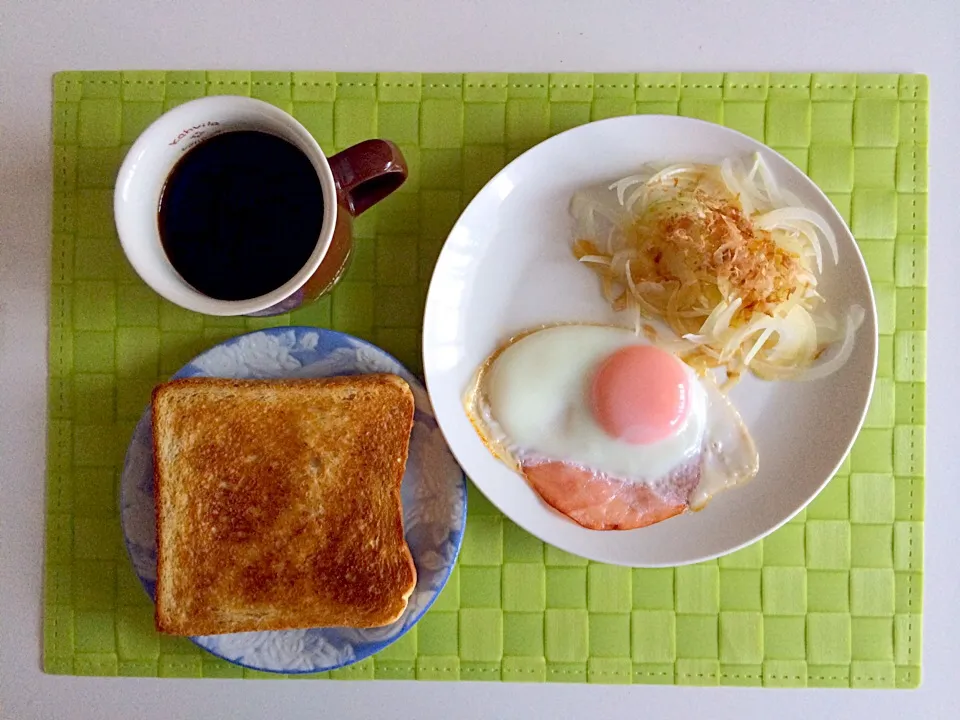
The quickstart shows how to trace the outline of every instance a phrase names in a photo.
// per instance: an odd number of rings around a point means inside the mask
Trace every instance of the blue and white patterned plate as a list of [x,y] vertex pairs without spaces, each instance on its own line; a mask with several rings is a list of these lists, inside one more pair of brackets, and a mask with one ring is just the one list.
[[[416,407],[408,461],[401,488],[405,533],[417,570],[417,584],[402,617],[388,627],[368,629],[334,628],[239,633],[193,637],[195,643],[216,656],[251,669],[288,673],[318,672],[337,668],[362,660],[397,640],[424,615],[448,580],[461,546],[466,518],[466,487],[464,474],[451,454],[435,420],[428,396],[421,382],[386,352],[368,343],[345,334],[309,327],[282,327],[241,335],[202,353],[174,375],[174,379],[200,376],[234,378],[301,378],[386,372],[397,374],[408,382],[414,394]],[[135,570],[151,598],[155,598],[156,570],[156,536],[150,408],[138,423],[125,459],[120,491],[121,519],[126,545]]]

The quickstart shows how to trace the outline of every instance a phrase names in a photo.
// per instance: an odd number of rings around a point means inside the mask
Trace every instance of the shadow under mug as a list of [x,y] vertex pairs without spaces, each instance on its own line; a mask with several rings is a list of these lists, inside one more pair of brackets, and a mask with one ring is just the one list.
[[[393,143],[383,140],[367,140],[327,158],[308,130],[287,113],[263,101],[241,96],[213,96],[194,100],[173,108],[150,125],[131,147],[119,171],[114,196],[114,215],[120,241],[128,260],[142,279],[162,297],[187,309],[211,315],[274,315],[290,311],[330,291],[346,269],[352,251],[352,219],[400,187],[407,177],[407,167],[401,152]],[[158,223],[158,209],[163,188],[177,161],[188,151],[212,136],[239,130],[258,130],[283,138],[303,152],[316,170],[322,190],[323,210],[322,229],[309,260],[291,279],[265,295],[241,300],[219,300],[200,293],[181,277],[163,250]]]

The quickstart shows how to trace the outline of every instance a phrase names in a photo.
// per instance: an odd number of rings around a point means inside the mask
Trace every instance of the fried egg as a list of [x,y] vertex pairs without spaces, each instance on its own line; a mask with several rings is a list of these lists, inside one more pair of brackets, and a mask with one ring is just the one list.
[[545,328],[518,337],[496,352],[481,367],[466,399],[467,411],[480,436],[493,453],[523,475],[545,502],[585,527],[593,529],[631,529],[655,523],[691,509],[701,509],[719,491],[751,479],[759,469],[756,448],[738,413],[709,377],[700,377],[674,354],[624,328],[572,324]]

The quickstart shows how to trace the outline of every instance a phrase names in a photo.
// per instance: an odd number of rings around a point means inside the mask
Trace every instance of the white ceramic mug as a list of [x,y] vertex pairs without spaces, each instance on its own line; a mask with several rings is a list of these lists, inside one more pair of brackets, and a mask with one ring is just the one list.
[[[148,127],[132,146],[119,171],[114,196],[115,221],[122,247],[131,265],[145,282],[165,299],[190,310],[212,315],[271,315],[289,311],[330,291],[345,269],[352,250],[351,219],[397,189],[406,178],[407,167],[398,147],[386,140],[367,140],[328,158],[310,133],[289,114],[265,102],[246,97],[226,95],[201,98],[173,108]],[[158,223],[158,211],[162,190],[174,166],[187,151],[215,135],[238,130],[257,130],[278,136],[300,149],[312,163],[320,181],[324,214],[321,232],[309,260],[291,279],[265,295],[241,300],[220,300],[200,293],[181,277],[163,250]]]

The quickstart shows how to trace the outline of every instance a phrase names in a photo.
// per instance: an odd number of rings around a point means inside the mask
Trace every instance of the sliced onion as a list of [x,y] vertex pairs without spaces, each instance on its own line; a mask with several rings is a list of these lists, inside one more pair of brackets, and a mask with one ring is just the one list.
[[701,327],[700,334],[717,339],[729,330],[731,320],[742,305],[742,298],[737,297],[729,303],[722,301],[716,307]]
[[807,257],[813,257],[816,263],[817,271],[822,273],[822,252],[818,234],[815,227],[804,221],[798,220],[794,221],[784,221],[773,228],[768,229],[773,239],[781,247],[791,252]]
[[632,193],[622,204],[624,209],[628,212],[634,212],[634,207],[640,200],[644,200],[644,201],[640,209],[641,212],[648,204],[646,201],[646,197],[648,193],[648,189],[646,185],[644,185]]
[[783,318],[777,343],[765,358],[769,363],[785,365],[794,368],[795,373],[797,364],[806,362],[805,358],[811,358],[816,351],[818,340],[817,328],[810,314],[802,307],[798,305],[793,307]]
[[760,161],[760,157],[759,153],[754,153],[754,162],[749,171],[747,177],[747,181],[753,182],[759,169]]
[[771,230],[778,227],[793,227],[789,224],[796,221],[806,222],[817,228],[827,241],[830,246],[835,265],[839,262],[838,250],[835,235],[826,222],[819,214],[807,208],[801,207],[785,207],[770,211],[754,219],[754,224],[762,229]]
[[808,369],[800,378],[805,381],[817,380],[826,377],[840,369],[849,359],[853,351],[856,332],[862,323],[865,316],[864,309],[858,305],[854,305],[847,314],[844,337],[842,343],[834,356]]
[[726,157],[721,164],[721,176],[724,182],[731,194],[739,199],[744,213],[750,216],[754,211],[751,195],[746,192],[737,177],[734,164],[732,159]]
[[633,279],[630,266],[630,259],[627,259],[625,263],[625,276],[628,288],[634,297],[638,296],[637,288]]
[[780,330],[780,323],[768,325],[743,359],[743,366],[748,367],[756,355],[763,347],[772,334]]
[[586,255],[579,258],[579,262],[584,263],[592,263],[609,266],[611,263],[611,258],[605,256],[599,255]]
[[684,173],[693,173],[697,171],[697,165],[693,164],[676,164],[666,167],[655,174],[646,182],[650,185],[654,185],[668,179]]
[[636,290],[641,293],[646,292],[661,294],[666,290],[662,284],[648,281],[643,281],[636,284]]
[[624,198],[627,190],[635,185],[647,182],[649,176],[641,174],[635,174],[624,178],[616,182],[609,186],[609,190],[615,190],[617,194],[617,200],[620,205],[624,205]]
[[[822,239],[828,241],[835,264],[839,260],[835,235],[823,217],[801,205],[790,191],[780,187],[764,158],[756,153],[748,171],[738,158],[726,158],[718,166],[675,164],[658,170],[649,168],[611,184],[606,192],[590,188],[573,196],[570,209],[581,231],[577,238],[591,241],[596,248],[578,260],[600,275],[604,297],[618,310],[632,309],[636,332],[642,331],[642,316],[665,321],[681,339],[676,340],[701,368],[726,363],[729,377],[749,367],[758,376],[772,378],[793,377],[809,368],[808,377],[822,376],[838,365],[836,358],[811,366],[818,349],[835,340],[850,341],[849,321],[842,331],[822,305],[824,301],[816,289],[823,266]],[[645,241],[633,222],[656,205],[655,213],[686,213],[706,219],[708,211],[693,193],[694,189],[728,201],[733,197],[757,229],[768,231],[778,246],[799,260],[791,280],[798,288],[767,314],[754,314],[745,325],[738,317],[743,302],[738,296],[739,281],[725,276],[705,277],[673,258],[669,260],[674,282],[633,281],[632,268]],[[738,254],[744,249],[732,243]],[[698,323],[698,331],[689,332]]]
[[838,329],[837,320],[829,310],[823,308],[816,314],[812,316],[818,332],[818,338],[823,332],[832,333],[836,333]]
[[779,323],[779,319],[771,317],[767,315],[756,315],[747,325],[737,330],[726,339],[720,354],[721,361],[725,362],[732,359],[735,353],[743,344],[746,340],[756,333],[764,330],[769,327],[776,327]]
[[792,312],[793,308],[799,306],[800,303],[803,297],[802,289],[791,294],[786,301],[774,310],[773,315],[779,317],[787,317]]
[[760,153],[756,153],[756,157],[755,161],[757,166],[765,188],[767,196],[771,204],[775,207],[783,206],[783,201],[778,184],[769,167],[763,157]]

